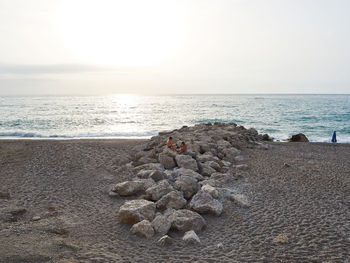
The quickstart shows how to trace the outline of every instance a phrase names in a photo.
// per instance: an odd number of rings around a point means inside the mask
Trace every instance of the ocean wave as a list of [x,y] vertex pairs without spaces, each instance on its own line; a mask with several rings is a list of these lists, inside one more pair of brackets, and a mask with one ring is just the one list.
[[45,135],[37,133],[31,132],[0,132],[0,138],[5,139],[10,138],[8,139],[25,138],[50,139],[59,139],[92,138],[149,138],[158,134],[158,132],[154,131],[148,131],[150,132],[146,132],[132,133],[133,132],[127,133],[129,132],[121,133],[80,133],[67,135],[63,134],[57,134]]

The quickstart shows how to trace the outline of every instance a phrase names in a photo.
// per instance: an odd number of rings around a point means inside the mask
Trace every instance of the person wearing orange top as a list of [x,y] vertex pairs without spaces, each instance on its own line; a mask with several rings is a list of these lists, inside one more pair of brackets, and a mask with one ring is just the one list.
[[178,151],[176,152],[180,154],[186,152],[187,150],[187,146],[184,141],[183,143],[182,141],[180,149],[176,150]]
[[166,143],[167,147],[173,151],[175,151],[175,148],[172,141],[173,138],[171,137],[169,137]]

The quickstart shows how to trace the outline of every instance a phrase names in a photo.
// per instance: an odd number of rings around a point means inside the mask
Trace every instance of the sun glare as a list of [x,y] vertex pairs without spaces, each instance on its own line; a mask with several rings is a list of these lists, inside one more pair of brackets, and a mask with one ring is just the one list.
[[96,1],[92,0],[72,0],[62,2],[62,14],[61,29],[66,43],[68,47],[81,57],[82,61],[90,63],[101,64],[129,66],[137,66],[157,63],[173,55],[178,47],[182,29],[181,16],[179,9],[173,1],[157,1],[129,0],[127,1],[105,0]]

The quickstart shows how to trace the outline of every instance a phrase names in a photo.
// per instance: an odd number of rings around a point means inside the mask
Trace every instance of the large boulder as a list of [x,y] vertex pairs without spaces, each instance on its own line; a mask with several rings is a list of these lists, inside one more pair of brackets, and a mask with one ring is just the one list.
[[288,140],[291,142],[309,142],[308,138],[303,134],[302,133],[298,133],[300,134],[292,135],[292,137]]
[[209,161],[212,161],[214,157],[213,156],[211,153],[207,153],[203,154],[199,154],[196,156],[196,160],[199,162],[203,162],[202,163]]
[[184,155],[180,154],[182,155],[177,155],[175,158],[176,162],[179,167],[189,169],[194,171],[198,171],[198,166],[196,160],[191,157],[192,156],[186,155]]
[[186,244],[194,245],[195,244],[200,244],[200,240],[196,233],[192,230],[188,231],[184,234],[184,235],[182,239]]
[[161,153],[160,153],[158,157],[159,161],[164,167],[166,169],[171,169],[177,166],[176,165],[176,164],[173,157],[168,155],[169,154]]
[[196,195],[194,195],[189,205],[191,209],[192,209],[197,212],[203,214],[212,214],[218,216],[222,213],[223,206],[222,205],[219,201],[215,199],[208,193],[203,191],[199,191]]
[[167,234],[171,227],[171,222],[168,217],[167,215],[162,215],[160,214],[155,217],[155,218],[152,222],[152,226],[156,233]]
[[156,207],[155,203],[145,200],[140,199],[136,200],[126,201],[121,207],[119,211],[119,218],[121,222],[129,224],[134,224],[141,221],[145,219],[152,221],[154,217],[155,213]]
[[206,225],[204,218],[197,213],[196,212],[185,209],[180,209],[182,210],[173,210],[169,217],[168,217],[171,222],[171,228],[174,230],[179,231],[183,231],[181,232],[192,230],[197,231],[197,232],[202,230]]
[[217,199],[219,197],[219,193],[217,189],[214,187],[210,185],[206,184],[207,185],[203,185],[201,188],[202,191],[210,194],[213,198]]
[[223,157],[224,160],[232,162],[233,161],[234,161],[236,156],[240,154],[240,151],[237,149],[233,147],[229,147],[231,148],[226,148],[221,151],[221,152],[224,156]]
[[167,180],[163,180],[158,183],[158,184],[151,187],[146,190],[146,194],[148,198],[154,201],[158,201],[161,197],[174,190]]
[[175,181],[174,186],[174,188],[179,191],[182,191],[185,198],[188,199],[197,192],[199,187],[196,179],[190,176],[181,176]]
[[186,204],[187,202],[182,193],[177,191],[173,191],[165,195],[159,200],[156,203],[156,207],[159,209],[163,210],[169,208],[179,209],[183,208]]
[[148,238],[152,237],[154,234],[154,230],[151,223],[147,220],[142,220],[142,221],[133,225],[130,230],[131,232],[131,233]]
[[137,173],[142,170],[155,170],[164,171],[164,166],[162,164],[158,163],[146,163],[148,164],[144,164],[133,168],[133,170],[136,174]]
[[112,190],[112,191],[117,193],[121,196],[128,196],[136,194],[144,190],[144,186],[145,182],[143,181],[124,181],[126,182],[119,183],[114,186]]
[[214,168],[210,167],[208,163],[199,163],[199,168],[201,175],[209,177],[207,176],[209,176],[213,173],[217,172],[216,171]]
[[183,168],[178,168],[180,169],[174,169],[173,173],[175,176],[176,177],[184,176],[188,176],[192,177],[198,181],[200,181],[204,179],[202,175],[197,172],[196,172],[192,170]]
[[220,171],[221,167],[217,161],[209,161],[205,162],[205,164],[212,168],[216,171]]

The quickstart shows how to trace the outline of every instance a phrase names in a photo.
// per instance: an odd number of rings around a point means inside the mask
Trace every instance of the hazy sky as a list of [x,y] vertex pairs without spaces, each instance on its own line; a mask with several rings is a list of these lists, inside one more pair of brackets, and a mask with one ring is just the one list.
[[166,0],[66,0],[0,0],[0,95],[66,94],[153,93],[350,93],[350,0],[180,0],[176,1]]

